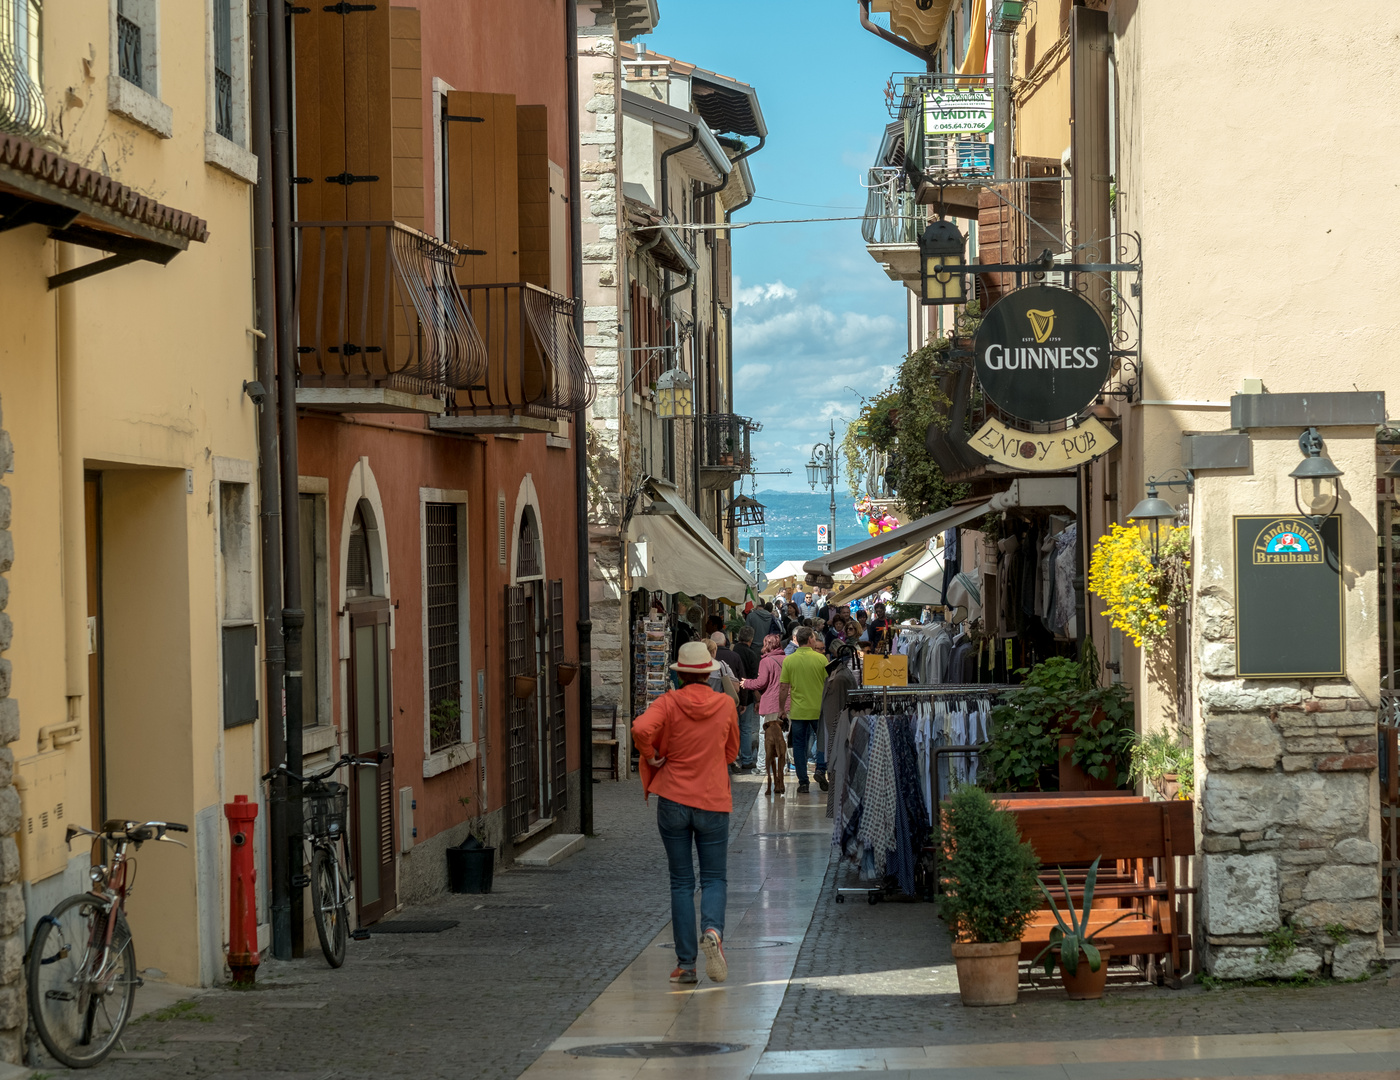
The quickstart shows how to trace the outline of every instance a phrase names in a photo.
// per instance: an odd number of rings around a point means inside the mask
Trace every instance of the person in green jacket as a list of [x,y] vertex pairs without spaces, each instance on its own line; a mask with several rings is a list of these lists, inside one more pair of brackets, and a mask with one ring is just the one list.
[[[799,794],[810,791],[807,768],[809,740],[815,735],[820,722],[822,693],[827,674],[825,657],[813,647],[814,635],[809,627],[799,627],[795,634],[797,649],[784,659],[780,676],[779,703],[782,716],[791,721],[790,745],[793,751]],[[814,763],[816,780],[824,792],[828,787],[824,746],[818,739]]]

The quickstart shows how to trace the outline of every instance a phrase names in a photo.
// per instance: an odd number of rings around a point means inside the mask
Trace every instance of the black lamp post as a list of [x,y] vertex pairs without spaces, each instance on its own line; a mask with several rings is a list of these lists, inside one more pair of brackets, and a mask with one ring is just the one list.
[[830,531],[828,537],[828,551],[834,551],[836,516],[835,490],[838,470],[834,439],[834,419],[829,424],[829,438],[827,443],[814,445],[806,468],[809,484],[814,491],[819,486],[828,487],[830,494]]
[[[1340,500],[1340,477],[1345,474],[1323,453],[1323,441],[1316,427],[1308,427],[1299,438],[1299,448],[1308,456],[1289,474],[1295,485],[1295,503],[1301,515],[1308,518],[1313,527],[1320,527],[1323,520],[1335,512]],[[1318,507],[1327,505],[1326,511],[1318,512]],[[1305,492],[1307,497],[1308,509],[1304,508]],[[1395,469],[1393,465],[1387,476]]]
[[1150,477],[1147,482],[1147,496],[1135,506],[1128,516],[1128,520],[1147,524],[1149,533],[1152,563],[1157,566],[1160,556],[1160,531],[1162,522],[1174,522],[1177,512],[1172,505],[1158,496],[1158,486],[1182,487],[1188,492],[1194,491],[1194,478],[1188,470],[1170,470],[1182,472],[1184,479],[1174,479]]
[[945,266],[960,266],[964,264],[965,238],[951,221],[941,218],[929,223],[920,237],[919,246],[921,259],[922,303],[944,305],[965,303],[965,280],[960,272],[946,272],[941,269]]

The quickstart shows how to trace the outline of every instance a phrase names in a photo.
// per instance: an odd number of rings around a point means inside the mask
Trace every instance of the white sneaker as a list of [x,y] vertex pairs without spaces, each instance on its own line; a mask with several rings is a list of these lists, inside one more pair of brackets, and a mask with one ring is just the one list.
[[723,983],[727,977],[727,962],[725,958],[719,933],[712,928],[705,931],[700,943],[701,950],[706,959],[706,975],[712,982]]

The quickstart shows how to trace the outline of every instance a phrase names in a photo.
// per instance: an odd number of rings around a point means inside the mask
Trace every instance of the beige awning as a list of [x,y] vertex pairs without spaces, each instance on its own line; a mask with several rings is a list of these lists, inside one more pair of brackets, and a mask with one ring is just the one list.
[[980,517],[997,507],[992,501],[980,501],[958,504],[846,548],[831,555],[808,561],[803,568],[809,582],[820,584],[831,577],[833,571],[860,564],[877,557],[889,556],[892,552],[915,547],[922,551],[928,541],[944,531]]
[[893,583],[925,555],[925,545],[914,545],[887,559],[867,575],[830,595],[828,602],[833,605],[847,604],[866,597]]
[[648,481],[647,494],[652,498],[651,511],[634,515],[627,528],[629,587],[699,596],[738,605],[755,591],[753,581],[737,560],[704,525],[671,485],[653,479]]
[[938,604],[942,603],[942,587],[946,547],[929,552],[917,563],[905,572],[896,601],[902,604],[917,604],[921,605]]

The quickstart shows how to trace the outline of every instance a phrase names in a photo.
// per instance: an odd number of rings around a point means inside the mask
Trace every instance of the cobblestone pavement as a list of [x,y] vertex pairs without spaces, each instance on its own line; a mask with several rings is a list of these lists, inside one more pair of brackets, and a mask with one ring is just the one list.
[[[374,935],[368,942],[351,942],[344,968],[328,969],[312,938],[303,961],[264,964],[256,992],[213,991],[177,1008],[133,1023],[124,1038],[128,1052],[89,1072],[94,1079],[315,1080],[398,1077],[500,1080],[517,1077],[647,945],[669,919],[669,892],[662,849],[654,828],[655,804],[643,804],[639,781],[595,785],[595,836],[582,852],[546,870],[516,869],[497,874],[491,895],[447,896],[397,917],[460,919],[460,926],[435,935]],[[758,777],[736,783],[733,830],[740,829],[759,789]]]
[[844,884],[848,870],[831,865],[782,1006],[773,1025],[768,1050],[780,1051],[1222,1034],[1361,1029],[1396,1026],[1400,1011],[1400,979],[1378,975],[1365,982],[1335,985],[1165,989],[1147,986],[1113,987],[1101,1002],[1070,1002],[1058,986],[1023,993],[1015,1008],[967,1009],[960,1006],[948,937],[931,903],[833,902],[837,876]]

